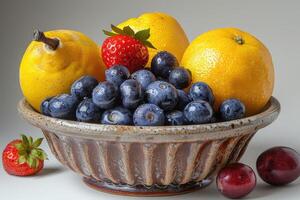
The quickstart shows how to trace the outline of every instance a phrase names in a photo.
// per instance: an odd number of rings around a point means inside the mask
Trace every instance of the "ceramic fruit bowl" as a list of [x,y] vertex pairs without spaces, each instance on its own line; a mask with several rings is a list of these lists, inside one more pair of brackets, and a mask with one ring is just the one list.
[[53,153],[60,162],[83,177],[84,182],[90,186],[101,191],[117,194],[139,196],[158,196],[179,194],[188,192],[208,186],[220,168],[229,163],[238,161],[243,154],[249,142],[257,131],[273,122],[277,117],[280,111],[280,104],[273,96],[263,111],[257,115],[233,121],[199,125],[173,126],[148,127],[132,126],[117,126],[85,123],[51,118],[40,114],[33,109],[24,99],[19,102],[18,110],[22,117],[35,126],[41,128]]

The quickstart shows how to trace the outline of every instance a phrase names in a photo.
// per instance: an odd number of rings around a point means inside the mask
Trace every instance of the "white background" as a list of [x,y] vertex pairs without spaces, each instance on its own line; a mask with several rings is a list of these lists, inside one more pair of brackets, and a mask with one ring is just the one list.
[[[182,25],[189,37],[190,41],[199,34],[213,28],[224,27],[237,27],[256,35],[272,52],[276,75],[276,81],[274,94],[282,104],[282,112],[276,122],[270,126],[258,132],[250,144],[244,156],[242,161],[254,167],[257,156],[263,151],[273,146],[283,145],[291,147],[300,152],[299,139],[299,118],[300,108],[299,104],[300,42],[300,29],[299,25],[300,13],[300,4],[296,1],[255,0],[249,1],[214,1],[210,0],[200,1],[154,1],[128,1],[100,1],[78,0],[50,1],[14,0],[8,1],[0,0],[0,121],[0,146],[1,152],[9,141],[18,137],[21,132],[35,136],[41,136],[41,131],[29,125],[18,116],[16,109],[16,105],[21,96],[18,81],[18,70],[21,57],[32,37],[32,31],[34,27],[43,30],[48,30],[61,28],[78,30],[85,33],[100,44],[104,37],[100,30],[107,29],[111,23],[116,24],[130,17],[134,17],[141,13],[148,11],[162,11],[173,15]],[[105,194],[93,190],[84,185],[79,176],[59,164],[51,154],[46,144],[43,145],[49,155],[49,161],[46,161],[44,170],[39,176],[23,178],[10,176],[5,173],[0,162],[0,200],[17,199],[28,199],[32,200],[39,199],[47,200],[78,199],[90,200],[95,199],[135,199],[131,197],[122,197]],[[293,200],[299,199],[300,191],[300,179],[289,186],[275,188],[267,185],[258,178],[257,188],[245,199],[265,199],[274,200],[289,199]],[[181,196],[174,197],[154,198],[152,199],[224,199],[216,190],[214,183],[211,186],[203,190]]]

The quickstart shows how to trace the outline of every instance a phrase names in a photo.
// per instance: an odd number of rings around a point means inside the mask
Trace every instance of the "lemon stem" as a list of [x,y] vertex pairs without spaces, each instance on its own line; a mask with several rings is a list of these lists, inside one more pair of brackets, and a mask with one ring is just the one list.
[[241,45],[245,43],[244,39],[240,36],[238,35],[239,36],[235,36],[234,40],[239,44]]
[[33,40],[35,41],[42,42],[47,45],[47,47],[51,49],[52,50],[56,50],[59,45],[59,40],[55,38],[50,38],[46,37],[44,33],[43,32],[38,30],[34,30],[33,36]]

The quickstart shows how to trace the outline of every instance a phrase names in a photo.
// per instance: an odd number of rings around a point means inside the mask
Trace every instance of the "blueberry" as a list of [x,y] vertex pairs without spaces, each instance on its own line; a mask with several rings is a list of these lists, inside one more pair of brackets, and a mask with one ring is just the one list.
[[236,99],[228,99],[223,102],[220,107],[220,113],[222,120],[227,121],[243,118],[245,115],[245,107],[243,103],[240,100]]
[[136,109],[134,113],[133,118],[134,125],[139,126],[160,126],[164,125],[164,122],[165,118],[163,110],[156,105],[154,104],[142,104]]
[[93,103],[92,99],[88,98],[86,98],[79,104],[76,110],[76,117],[78,121],[87,122],[99,122],[100,120],[101,115],[101,111],[99,107],[98,107]]
[[141,84],[137,81],[133,79],[130,79],[123,82],[120,87],[120,92],[122,103],[125,108],[131,109],[135,109],[143,100],[143,94]]
[[130,74],[129,69],[122,65],[114,65],[105,71],[105,76],[107,81],[112,83],[117,87],[119,87],[123,82],[129,78]]
[[211,106],[208,102],[201,100],[196,100],[198,101],[193,101],[188,104],[185,108],[184,111],[184,115],[190,124],[201,124],[210,122],[212,118],[213,114],[213,110]]
[[191,87],[189,91],[189,96],[191,100],[195,101],[199,100],[203,100],[209,102],[212,106],[214,102],[214,96],[212,90],[206,83],[202,82],[195,82]]
[[151,62],[151,70],[157,77],[161,77],[165,79],[168,79],[170,73],[174,68],[178,66],[178,61],[175,56],[174,56],[170,53],[166,51],[161,51],[154,56]]
[[76,108],[78,104],[78,100],[75,96],[67,94],[63,94],[52,98],[49,103],[49,107],[50,115],[53,117],[63,119],[75,119],[75,114]]
[[184,90],[179,90],[179,89],[177,90],[178,96],[178,102],[176,108],[180,110],[183,110],[188,103],[190,102],[190,99],[188,95]]
[[50,100],[54,97],[49,97],[51,98],[47,98],[41,103],[40,108],[42,114],[47,116],[51,116],[49,108],[49,104]]
[[97,86],[98,82],[96,79],[90,76],[82,76],[82,77],[74,82],[71,87],[71,93],[72,95],[77,97],[80,100],[84,98],[84,97],[88,97],[90,98],[92,94],[93,89]]
[[176,111],[172,111],[166,114],[166,124],[169,125],[183,125],[187,123],[187,121],[185,117],[183,112],[182,111],[174,110]]
[[146,91],[146,95],[148,103],[151,103],[157,105],[161,108],[165,110],[170,110],[174,109],[178,101],[178,95],[177,91],[175,87],[169,83],[162,81],[155,81],[148,86]]
[[188,87],[191,82],[191,72],[186,69],[182,67],[175,67],[171,72],[169,76],[169,83],[173,84],[177,89],[183,89],[187,87]]
[[106,81],[98,84],[94,89],[92,93],[92,99],[95,104],[102,109],[109,109],[113,107],[117,101],[118,99],[118,92],[116,88],[112,83]]
[[148,70],[142,69],[143,70],[139,70],[135,72],[131,75],[131,78],[137,81],[141,84],[143,90],[145,91],[148,85],[153,82],[156,81],[156,78],[152,72]]
[[132,125],[133,123],[132,119],[132,115],[131,111],[123,107],[118,106],[118,107],[111,109],[107,110],[102,114],[101,121],[102,124],[117,125]]

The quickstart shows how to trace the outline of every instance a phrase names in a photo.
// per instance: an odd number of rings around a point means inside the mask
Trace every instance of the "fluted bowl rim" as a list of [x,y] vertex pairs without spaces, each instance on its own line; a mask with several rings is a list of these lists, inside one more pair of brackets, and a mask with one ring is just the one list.
[[24,98],[19,101],[18,107],[18,111],[21,116],[31,124],[42,129],[59,134],[89,139],[124,141],[132,141],[165,142],[180,141],[184,140],[188,141],[199,140],[209,140],[220,139],[239,136],[247,133],[248,130],[256,131],[266,126],[275,120],[280,112],[280,103],[275,97],[271,97],[262,112],[251,116],[236,120],[207,124],[175,126],[135,126],[113,125],[96,124],[59,119],[46,116],[34,110]]

